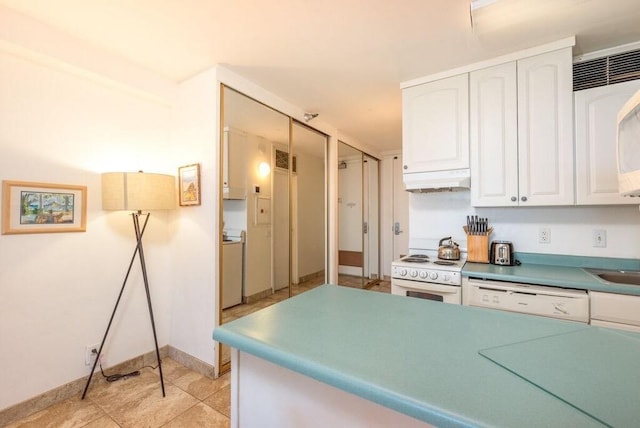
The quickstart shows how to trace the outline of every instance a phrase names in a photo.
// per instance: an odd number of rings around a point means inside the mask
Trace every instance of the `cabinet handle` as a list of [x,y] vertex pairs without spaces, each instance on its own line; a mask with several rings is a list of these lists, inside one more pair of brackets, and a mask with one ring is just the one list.
[[521,201],[525,202],[527,201],[527,197],[526,196],[522,196],[521,199]]
[[513,197],[512,195],[511,200],[513,202],[517,201],[517,199],[514,195]]
[[403,168],[405,170],[409,169],[408,168],[408,165],[404,165]]

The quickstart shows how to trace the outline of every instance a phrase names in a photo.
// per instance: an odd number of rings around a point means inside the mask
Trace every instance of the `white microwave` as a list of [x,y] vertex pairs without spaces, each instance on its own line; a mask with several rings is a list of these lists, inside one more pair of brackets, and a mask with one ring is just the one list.
[[640,90],[635,95],[630,98],[621,109],[618,114],[617,121],[617,153],[618,175],[619,193],[623,196],[640,196]]

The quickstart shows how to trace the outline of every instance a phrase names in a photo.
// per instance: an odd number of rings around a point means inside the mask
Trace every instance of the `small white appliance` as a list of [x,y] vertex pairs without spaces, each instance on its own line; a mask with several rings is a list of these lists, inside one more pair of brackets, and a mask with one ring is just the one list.
[[466,259],[464,254],[457,260],[444,260],[438,259],[438,250],[411,250],[411,255],[392,262],[391,289],[392,294],[425,299],[453,304],[461,304],[461,271]]
[[618,114],[617,121],[617,155],[618,175],[619,193],[623,196],[640,196],[640,90],[635,95],[630,98],[621,109]]
[[224,238],[222,252],[223,252],[222,283],[222,309],[226,309],[242,303],[243,298],[244,276],[244,245],[246,237],[245,231],[235,230],[225,230],[223,234]]
[[577,290],[546,286],[541,286],[526,284],[487,280],[476,278],[467,278],[463,287],[465,295],[465,305],[488,308],[581,322],[589,323],[589,297],[586,290]]

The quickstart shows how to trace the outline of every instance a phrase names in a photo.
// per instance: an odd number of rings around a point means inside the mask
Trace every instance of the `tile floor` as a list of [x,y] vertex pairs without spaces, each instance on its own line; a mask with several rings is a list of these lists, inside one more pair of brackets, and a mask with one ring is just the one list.
[[163,358],[163,369],[166,397],[162,397],[158,371],[147,368],[142,369],[140,376],[124,379],[110,383],[95,375],[85,400],[81,400],[79,396],[61,402],[7,426],[11,428],[70,427],[106,428],[129,427],[205,427],[230,427],[230,373],[213,380],[188,369],[169,358]]
[[[163,369],[166,397],[162,398],[158,371],[147,368],[141,369],[141,375],[109,383],[102,378],[99,373],[95,375],[85,400],[81,400],[79,396],[66,400],[6,426],[8,428],[74,427],[103,428],[132,427],[162,428],[192,427],[213,428],[230,426],[230,372],[214,380],[197,373],[168,358],[163,358]],[[250,313],[287,298],[286,290],[281,290],[268,297],[250,305],[240,305],[225,311],[225,322]],[[312,280],[293,288],[294,296],[324,283]],[[367,289],[385,293],[390,293],[390,282],[383,280]]]

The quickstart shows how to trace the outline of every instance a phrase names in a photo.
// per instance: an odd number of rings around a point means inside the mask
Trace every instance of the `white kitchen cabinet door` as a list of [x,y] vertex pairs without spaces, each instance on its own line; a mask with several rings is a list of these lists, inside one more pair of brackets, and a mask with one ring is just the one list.
[[572,60],[571,47],[517,61],[518,62],[518,136],[519,158],[519,194],[521,206],[546,205],[574,205],[573,107],[572,86]]
[[403,89],[403,172],[414,173],[469,168],[469,150],[468,73]]
[[515,206],[519,205],[518,190],[518,167],[517,98],[516,61],[469,73],[470,75],[470,132],[471,206]]
[[617,123],[617,113],[623,105],[634,93],[640,89],[640,80],[627,82],[579,91],[574,94],[575,118],[576,190],[576,204],[581,205],[633,204],[639,204],[634,198],[625,198],[619,195],[618,190],[617,163],[616,155]]
[[246,199],[246,169],[245,154],[247,150],[247,138],[245,133],[226,128],[224,131],[223,148],[223,199]]
[[590,297],[591,311],[590,320],[591,324],[597,325],[599,321],[612,323],[611,328],[618,324],[623,325],[619,328],[629,329],[624,326],[633,326],[640,327],[640,296],[616,294],[590,291]]

